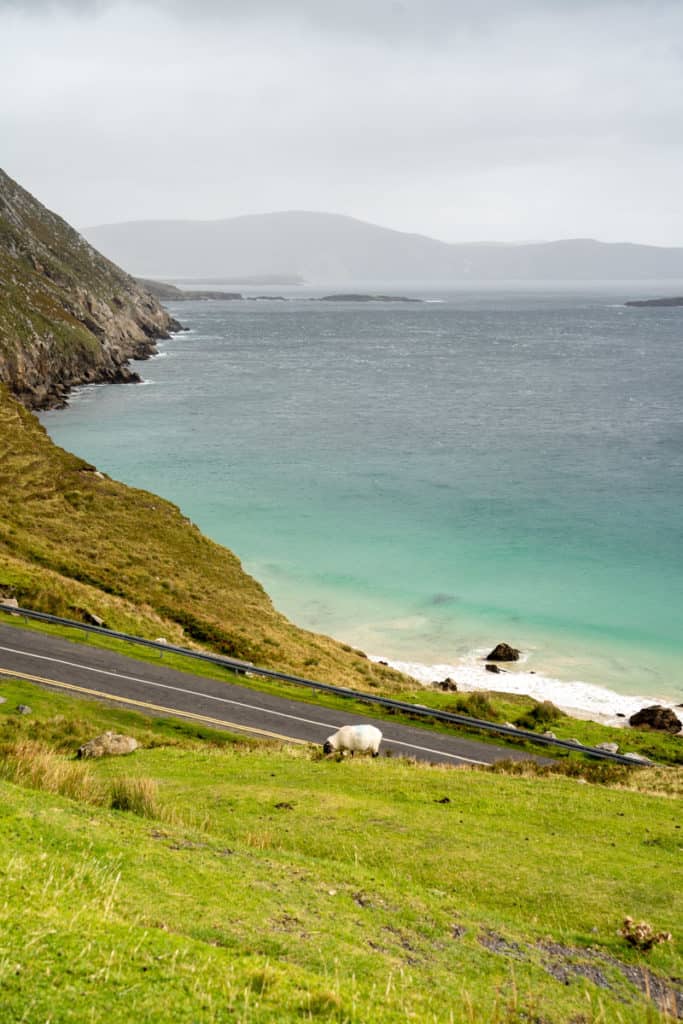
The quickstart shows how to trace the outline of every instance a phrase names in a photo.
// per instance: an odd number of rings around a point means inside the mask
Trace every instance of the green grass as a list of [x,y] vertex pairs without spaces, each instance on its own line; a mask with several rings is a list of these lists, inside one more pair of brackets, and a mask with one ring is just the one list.
[[[629,948],[617,932],[626,915],[682,936],[680,802],[664,792],[660,771],[632,772],[629,789],[591,785],[569,778],[542,778],[419,766],[401,759],[327,761],[308,748],[267,745],[208,731],[203,741],[170,724],[10,682],[0,684],[0,742],[4,750],[28,740],[58,749],[52,756],[67,763],[82,738],[108,727],[136,734],[143,748],[130,757],[87,763],[84,770],[108,792],[137,778],[154,801],[122,810],[0,780],[0,888],[0,1003],[5,1021],[182,1022],[397,1021],[574,1024],[663,1022],[665,1015],[632,983],[638,976],[669,991],[683,972],[677,942],[659,945],[647,956]],[[667,769],[669,791],[681,797],[681,771]],[[14,713],[20,699],[35,709],[29,717]]]

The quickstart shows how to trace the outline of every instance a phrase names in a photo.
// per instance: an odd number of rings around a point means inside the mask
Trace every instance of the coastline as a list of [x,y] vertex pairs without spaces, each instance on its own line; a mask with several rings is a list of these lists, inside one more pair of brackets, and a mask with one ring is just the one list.
[[566,681],[524,669],[524,662],[507,664],[494,674],[485,669],[484,659],[486,651],[482,649],[457,662],[428,664],[397,660],[380,655],[368,655],[373,662],[383,662],[415,679],[421,685],[428,689],[433,683],[449,677],[455,681],[460,692],[493,691],[528,696],[540,701],[548,700],[572,717],[618,727],[627,726],[629,717],[642,708],[656,704],[673,709],[680,715],[680,706],[671,700],[641,695],[625,695],[599,685],[578,680]]

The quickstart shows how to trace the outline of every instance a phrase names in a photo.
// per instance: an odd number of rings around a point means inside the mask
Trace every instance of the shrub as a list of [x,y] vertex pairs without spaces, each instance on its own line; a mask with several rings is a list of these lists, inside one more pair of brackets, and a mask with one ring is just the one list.
[[517,718],[514,724],[522,728],[532,730],[541,725],[549,724],[556,721],[562,717],[562,712],[550,701],[537,702],[532,709]]
[[463,694],[452,704],[447,706],[446,710],[456,713],[463,714],[480,719],[496,721],[501,717],[485,693],[477,692],[467,694]]

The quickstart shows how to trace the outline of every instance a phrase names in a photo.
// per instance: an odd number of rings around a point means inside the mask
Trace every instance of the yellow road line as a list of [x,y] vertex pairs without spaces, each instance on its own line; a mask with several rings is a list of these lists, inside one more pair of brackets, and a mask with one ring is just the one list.
[[162,706],[80,686],[42,677],[30,675],[26,673],[0,668],[0,675],[26,681],[40,683],[91,696],[98,697],[133,706],[220,726],[229,727],[238,731],[250,733],[276,740],[306,745],[307,741],[261,729],[176,709]]

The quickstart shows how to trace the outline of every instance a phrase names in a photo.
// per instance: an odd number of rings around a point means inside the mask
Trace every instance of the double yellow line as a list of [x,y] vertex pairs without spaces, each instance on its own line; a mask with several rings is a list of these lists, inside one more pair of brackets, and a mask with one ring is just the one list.
[[154,704],[47,678],[31,675],[21,672],[0,668],[0,675],[58,688],[84,695],[108,700],[150,711],[159,712],[224,728],[228,727],[238,732],[253,734],[270,739],[290,743],[306,745],[307,741],[257,728],[163,706]]

